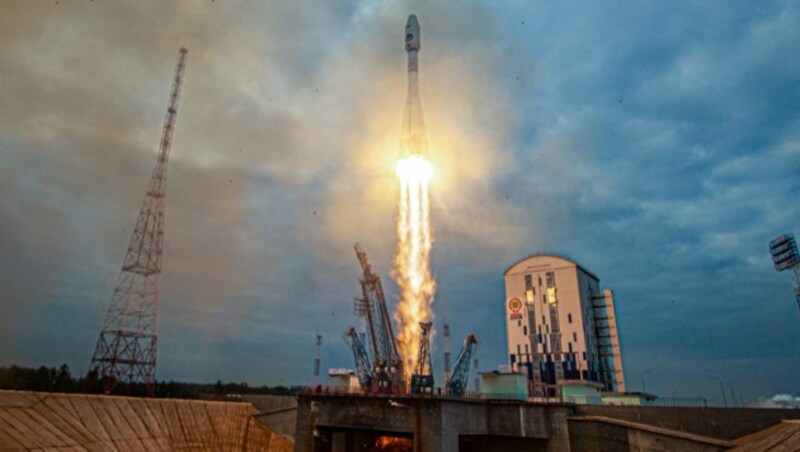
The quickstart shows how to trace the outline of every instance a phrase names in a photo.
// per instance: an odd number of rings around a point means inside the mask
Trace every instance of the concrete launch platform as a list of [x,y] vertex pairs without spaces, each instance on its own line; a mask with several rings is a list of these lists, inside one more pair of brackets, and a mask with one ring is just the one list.
[[[794,430],[800,435],[800,423],[781,421],[800,418],[800,410],[737,408],[608,406],[561,404],[542,404],[514,401],[494,401],[450,398],[373,395],[306,394],[299,397],[298,402],[295,448],[298,452],[326,452],[379,450],[440,451],[618,451],[641,450],[666,451],[721,451],[739,447],[747,451],[752,437],[762,444],[782,440],[774,435],[790,436]],[[394,443],[394,447],[381,449],[381,444]]]

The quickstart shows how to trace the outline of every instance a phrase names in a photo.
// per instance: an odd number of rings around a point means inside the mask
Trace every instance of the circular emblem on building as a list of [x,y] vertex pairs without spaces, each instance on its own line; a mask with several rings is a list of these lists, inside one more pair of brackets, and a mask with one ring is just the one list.
[[509,309],[514,313],[516,313],[520,311],[522,307],[522,303],[520,299],[516,298],[514,298],[509,301]]

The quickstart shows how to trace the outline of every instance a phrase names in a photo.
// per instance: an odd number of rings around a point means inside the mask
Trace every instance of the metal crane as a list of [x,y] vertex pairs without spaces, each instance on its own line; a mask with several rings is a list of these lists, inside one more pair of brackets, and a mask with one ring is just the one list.
[[350,326],[341,337],[352,351],[356,365],[357,376],[362,389],[369,389],[372,385],[373,377],[370,368],[368,354],[355,328]]
[[454,365],[452,374],[446,386],[447,394],[453,396],[463,396],[468,383],[469,373],[469,368],[471,360],[477,340],[475,334],[470,334],[465,341],[463,346],[458,356]]

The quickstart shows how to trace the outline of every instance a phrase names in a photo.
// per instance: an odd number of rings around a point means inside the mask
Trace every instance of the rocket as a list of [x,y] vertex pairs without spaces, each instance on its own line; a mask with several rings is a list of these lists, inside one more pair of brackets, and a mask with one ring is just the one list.
[[427,157],[427,142],[421,102],[419,97],[418,74],[418,55],[421,45],[420,27],[416,17],[413,13],[408,18],[405,28],[405,47],[408,58],[408,88],[402,127],[400,148],[402,157],[415,156]]

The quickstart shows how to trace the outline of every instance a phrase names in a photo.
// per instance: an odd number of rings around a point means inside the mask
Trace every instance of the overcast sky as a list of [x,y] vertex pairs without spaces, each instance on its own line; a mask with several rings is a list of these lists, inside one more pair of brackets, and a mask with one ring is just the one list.
[[[717,376],[750,398],[800,390],[800,315],[787,274],[773,271],[766,242],[783,232],[800,232],[800,3],[789,1],[623,2],[429,2],[372,1],[266,2],[50,1],[0,1],[0,365],[68,365],[79,374],[87,369],[155,159],[178,49],[186,45],[189,55],[169,167],[165,248],[161,292],[158,379],[245,381],[252,385],[311,383],[315,328],[324,335],[323,367],[354,367],[340,334],[351,322],[359,269],[351,246],[357,241],[364,245],[395,303],[397,291],[388,274],[394,248],[397,184],[393,172],[406,85],[403,29],[408,13],[417,13],[421,24],[420,87],[435,170],[432,209],[435,240],[432,266],[438,282],[435,328],[449,320],[455,345],[473,330],[480,339],[479,359],[483,370],[506,364],[503,271],[516,260],[539,251],[569,256],[600,276],[602,285],[615,291],[628,387],[638,391],[644,373],[648,392],[721,399]],[[441,370],[441,337],[438,333],[433,365]]]

